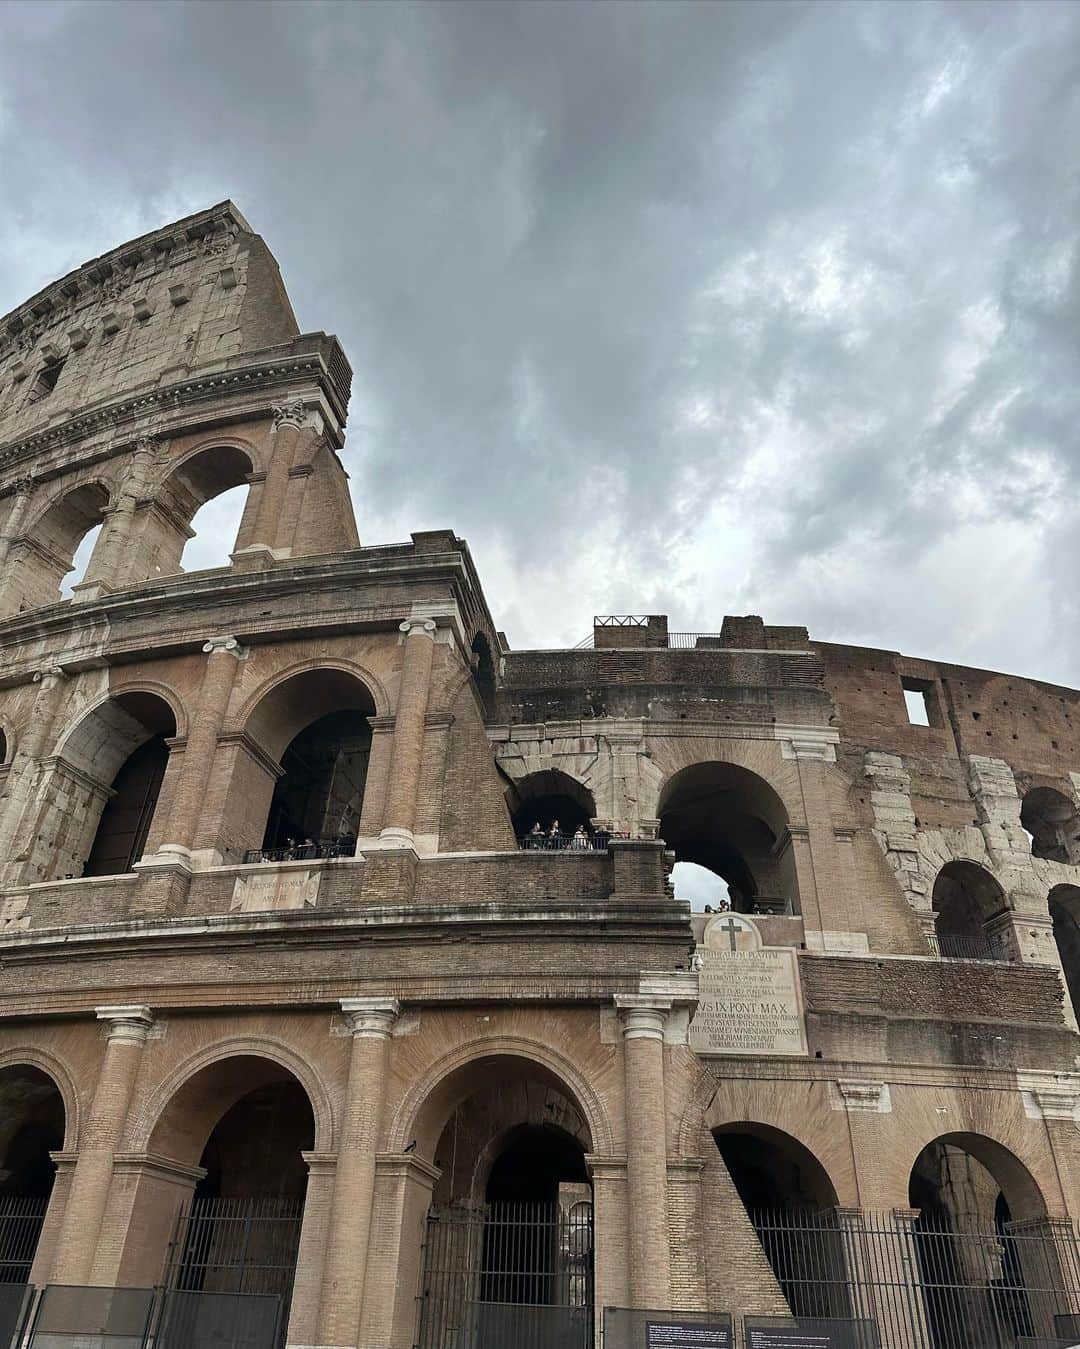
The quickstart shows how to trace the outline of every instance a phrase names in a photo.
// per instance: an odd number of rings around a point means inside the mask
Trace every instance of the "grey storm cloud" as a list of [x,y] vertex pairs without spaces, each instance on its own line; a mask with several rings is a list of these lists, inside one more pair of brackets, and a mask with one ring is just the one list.
[[357,371],[346,455],[364,541],[404,537],[412,529],[451,525],[471,541],[496,618],[515,646],[578,641],[596,612],[668,611],[676,628],[715,630],[726,611],[809,625],[813,634],[1078,683],[1080,539],[1073,507],[1080,479],[1080,13],[1078,4],[842,4],[538,3],[50,3],[0,7],[0,310],[119,241],[228,195],[276,251],[302,326],[337,331]]

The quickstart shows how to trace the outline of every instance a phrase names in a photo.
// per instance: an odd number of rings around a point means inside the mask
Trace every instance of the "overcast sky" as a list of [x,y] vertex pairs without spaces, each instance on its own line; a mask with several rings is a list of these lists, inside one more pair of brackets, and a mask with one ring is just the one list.
[[573,644],[589,633],[592,613],[669,612],[675,630],[716,630],[725,613],[760,612],[768,622],[808,624],[812,634],[1080,684],[1080,4],[888,4],[478,3],[22,3],[0,2],[0,312],[92,255],[229,196],[276,253],[302,327],[337,332],[356,370],[346,458],[364,543],[404,539],[412,529],[450,526],[469,539],[494,615],[514,646]]

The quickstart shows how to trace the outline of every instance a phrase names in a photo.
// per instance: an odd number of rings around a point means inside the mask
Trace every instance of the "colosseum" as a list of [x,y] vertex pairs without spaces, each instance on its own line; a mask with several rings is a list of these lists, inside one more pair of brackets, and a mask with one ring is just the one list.
[[[657,1349],[661,1346],[978,1349],[1074,1345],[1080,1338],[1080,693],[1013,676],[832,643],[754,616],[725,616],[711,633],[672,632],[665,616],[601,616],[580,648],[512,651],[489,610],[468,545],[449,528],[362,547],[341,460],[352,370],[333,335],[300,332],[269,247],[228,201],[118,247],[39,292],[0,323],[0,1343],[50,1349],[222,1346],[263,1349]],[[227,566],[183,570],[199,508],[231,488],[247,494]],[[716,903],[689,903],[683,876],[715,881]]]

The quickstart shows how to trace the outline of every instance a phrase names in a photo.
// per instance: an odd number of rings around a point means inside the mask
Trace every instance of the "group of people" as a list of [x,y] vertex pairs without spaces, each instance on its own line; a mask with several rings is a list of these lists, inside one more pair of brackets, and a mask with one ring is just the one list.
[[331,857],[346,857],[355,855],[357,839],[355,833],[345,832],[328,842],[318,841],[307,835],[301,840],[293,836],[288,836],[284,848],[271,850],[275,855],[275,860],[306,860]]
[[555,818],[546,831],[538,819],[523,840],[527,848],[554,850],[568,848],[578,850],[589,850],[593,844],[583,824],[579,824],[572,835],[563,834],[559,820]]

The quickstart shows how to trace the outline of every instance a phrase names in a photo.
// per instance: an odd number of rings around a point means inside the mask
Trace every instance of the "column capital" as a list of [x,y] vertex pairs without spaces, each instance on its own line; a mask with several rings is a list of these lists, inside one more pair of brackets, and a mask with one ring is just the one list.
[[116,1005],[96,1008],[95,1013],[97,1019],[108,1023],[107,1038],[110,1042],[137,1044],[144,1044],[154,1021],[153,1013],[148,1005]]
[[418,618],[408,618],[399,624],[399,630],[403,635],[403,641],[414,635],[425,636],[434,641],[437,628],[435,621],[429,618]]
[[367,1038],[384,1039],[389,1038],[400,1011],[400,1002],[395,998],[370,996],[341,999],[339,1004],[351,1034],[355,1038]]
[[220,652],[230,654],[238,660],[246,659],[247,653],[246,648],[242,647],[236,638],[230,635],[220,635],[209,638],[202,646],[202,651],[208,655]]
[[624,1039],[653,1039],[662,1041],[667,1017],[673,1006],[673,997],[644,996],[639,994],[615,994],[614,999],[622,1025]]
[[297,395],[272,404],[270,409],[273,420],[273,433],[289,426],[299,429],[306,425],[307,415],[303,399]]
[[32,682],[45,684],[43,683],[47,680],[55,681],[65,677],[65,673],[60,664],[54,662],[42,665],[39,669],[35,671],[32,677]]

